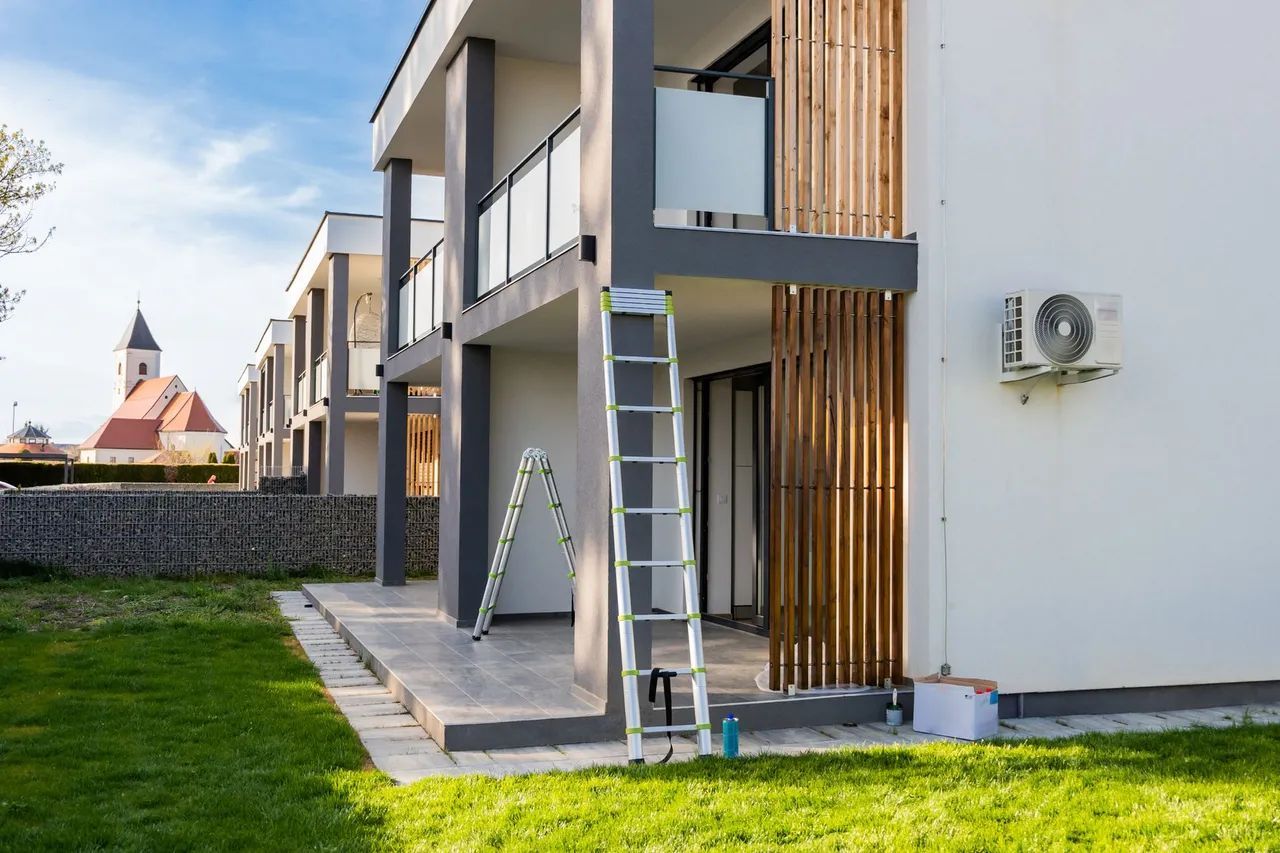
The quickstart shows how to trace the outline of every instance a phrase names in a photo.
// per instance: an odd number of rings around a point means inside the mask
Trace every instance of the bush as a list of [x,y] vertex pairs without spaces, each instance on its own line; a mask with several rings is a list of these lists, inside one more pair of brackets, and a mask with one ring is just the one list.
[[218,458],[216,452],[209,452],[206,460],[208,464],[218,464]]
[[13,461],[0,461],[0,480],[21,488],[60,484],[64,482],[63,463],[54,462]]
[[75,483],[97,483],[114,482],[137,483],[205,483],[211,475],[216,475],[218,483],[238,482],[238,465],[209,464],[187,465],[80,463],[76,463],[74,473]]
[[238,465],[237,451],[233,450],[227,450],[223,455],[222,460],[222,464],[227,465]]

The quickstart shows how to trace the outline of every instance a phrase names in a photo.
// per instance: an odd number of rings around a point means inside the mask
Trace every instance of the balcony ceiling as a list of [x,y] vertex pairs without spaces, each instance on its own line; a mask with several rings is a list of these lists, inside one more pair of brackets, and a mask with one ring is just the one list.
[[[374,129],[373,166],[381,169],[389,158],[411,158],[417,174],[444,175],[444,81],[446,67],[467,37],[494,39],[500,56],[579,65],[581,0],[542,0],[536,3],[505,0],[434,0],[427,23],[457,21],[450,33],[425,25],[409,47],[373,119]],[[655,62],[661,64],[702,64],[709,62],[769,16],[769,0],[655,0]]]

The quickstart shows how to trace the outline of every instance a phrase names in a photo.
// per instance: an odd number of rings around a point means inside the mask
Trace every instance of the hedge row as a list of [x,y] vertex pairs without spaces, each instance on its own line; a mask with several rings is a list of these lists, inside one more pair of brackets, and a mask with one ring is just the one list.
[[[129,463],[119,464],[75,462],[74,467],[74,483],[205,483],[213,475],[219,483],[237,483],[239,478],[238,464],[220,464],[170,465]],[[63,465],[59,463],[0,461],[0,480],[19,487],[63,484]]]

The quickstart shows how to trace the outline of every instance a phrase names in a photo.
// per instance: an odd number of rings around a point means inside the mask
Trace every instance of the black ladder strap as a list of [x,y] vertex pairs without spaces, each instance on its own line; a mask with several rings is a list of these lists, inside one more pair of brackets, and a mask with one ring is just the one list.
[[668,729],[667,734],[669,746],[667,754],[658,763],[667,763],[674,755],[673,734],[669,729],[673,724],[673,714],[671,684],[671,679],[678,674],[655,667],[651,672],[649,684],[649,701],[651,706],[656,704],[657,687],[659,679],[663,682],[665,707],[665,718]]

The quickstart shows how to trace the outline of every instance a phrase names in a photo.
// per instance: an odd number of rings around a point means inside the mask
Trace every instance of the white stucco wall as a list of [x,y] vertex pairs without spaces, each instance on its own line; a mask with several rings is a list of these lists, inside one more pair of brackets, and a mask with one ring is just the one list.
[[378,447],[378,425],[376,420],[353,420],[348,418],[345,425],[344,468],[344,493],[349,494],[373,495],[377,493]]
[[[947,656],[957,674],[994,677],[1007,692],[1278,679],[1280,568],[1274,519],[1280,463],[1270,450],[1280,414],[1269,320],[1280,314],[1268,229],[1280,184],[1274,149],[1280,130],[1280,67],[1274,63],[1271,34],[1280,24],[1280,6],[1256,0],[1232,4],[1232,14],[1212,14],[1192,0],[1054,3],[913,0],[908,11],[910,229],[921,233],[920,293],[910,303],[910,458],[909,675],[932,672]],[[1117,292],[1125,298],[1125,368],[1118,377],[1063,390],[1042,382],[1023,407],[1019,388],[996,383],[996,329],[1003,292],[1022,287]],[[1190,58],[1209,45],[1222,46],[1208,65]]]
[[553,128],[580,104],[579,69],[577,65],[519,59],[506,56],[497,56],[495,72],[495,96],[494,181],[499,180],[546,138]]
[[[576,530],[574,509],[576,500],[576,356],[500,348],[492,349],[490,506],[489,529],[495,541],[502,525],[521,454],[527,447],[540,447],[548,451],[571,533]],[[498,606],[498,613],[567,612],[570,608],[570,591],[566,568],[540,476],[531,481]]]

